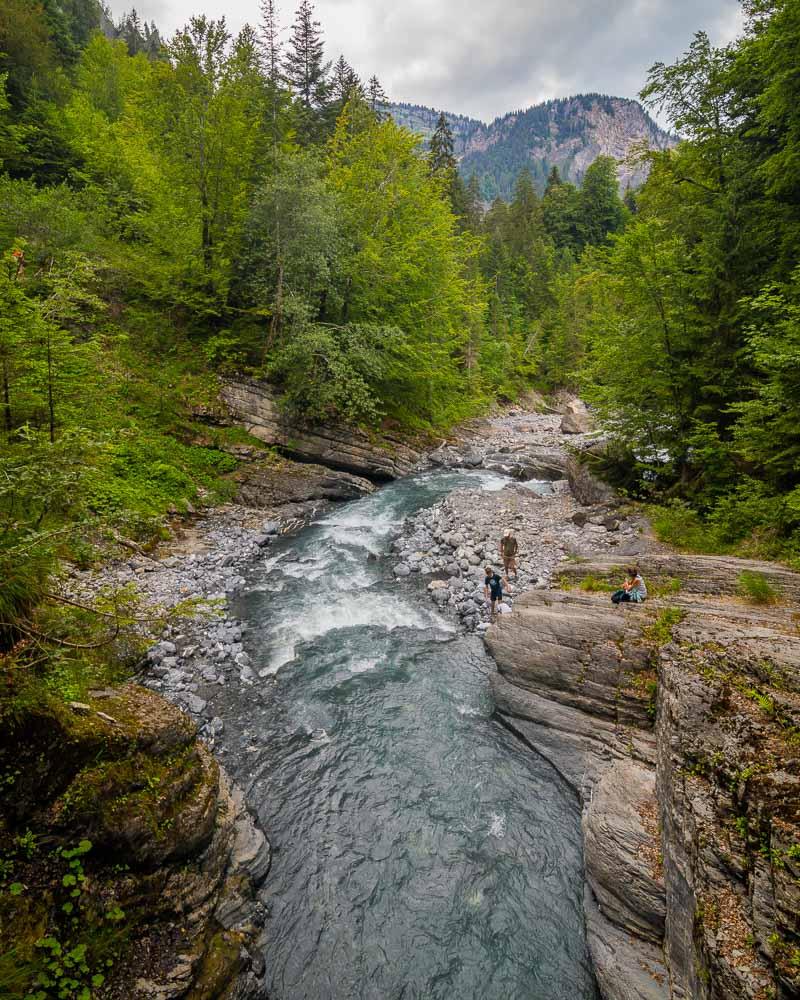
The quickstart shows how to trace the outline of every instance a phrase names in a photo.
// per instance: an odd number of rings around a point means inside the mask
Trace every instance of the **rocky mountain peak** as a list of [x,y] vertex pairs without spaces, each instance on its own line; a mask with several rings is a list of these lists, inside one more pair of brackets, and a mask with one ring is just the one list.
[[[643,142],[654,148],[666,148],[677,143],[677,138],[661,129],[637,101],[599,94],[583,94],[541,103],[524,110],[516,110],[487,124],[472,118],[444,112],[455,138],[455,150],[463,177],[477,174],[485,198],[510,197],[518,174],[525,166],[529,168],[539,189],[543,190],[548,173],[555,165],[564,179],[579,183],[591,162],[599,155],[611,156],[619,161],[620,189],[641,184],[646,176],[646,169],[624,161],[632,148]],[[412,104],[392,104],[389,111],[398,123],[429,138],[433,131],[440,112],[434,109]]]

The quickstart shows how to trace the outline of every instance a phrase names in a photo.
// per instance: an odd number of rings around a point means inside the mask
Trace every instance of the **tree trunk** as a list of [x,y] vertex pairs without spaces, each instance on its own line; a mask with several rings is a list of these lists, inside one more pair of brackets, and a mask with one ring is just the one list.
[[50,335],[48,331],[47,338],[47,373],[48,395],[49,429],[49,434],[50,442],[54,444],[55,436],[55,411],[53,385],[52,343]]
[[8,367],[8,358],[3,359],[2,379],[3,401],[4,423],[4,427],[7,434],[11,433],[13,425],[12,420],[12,413],[10,397],[10,391]]

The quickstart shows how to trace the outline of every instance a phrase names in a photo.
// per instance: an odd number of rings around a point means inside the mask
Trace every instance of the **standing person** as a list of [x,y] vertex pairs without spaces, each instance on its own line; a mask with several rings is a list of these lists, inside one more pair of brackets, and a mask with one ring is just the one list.
[[627,577],[621,589],[616,591],[612,595],[611,599],[614,604],[633,602],[631,603],[641,603],[647,598],[647,590],[645,582],[637,567],[632,567],[626,570]]
[[518,552],[518,543],[510,528],[506,529],[500,541],[500,554],[503,562],[504,572],[507,580],[512,569],[516,580],[517,577],[516,556]]
[[488,565],[485,568],[485,577],[484,590],[486,598],[491,600],[491,613],[493,618],[495,614],[495,606],[497,601],[502,601],[503,596],[502,585],[504,581],[497,573],[495,573],[492,566]]

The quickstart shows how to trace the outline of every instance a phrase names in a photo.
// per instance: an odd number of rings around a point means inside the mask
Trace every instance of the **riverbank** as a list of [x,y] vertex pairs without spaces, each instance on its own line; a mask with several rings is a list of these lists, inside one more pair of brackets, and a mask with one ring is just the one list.
[[[441,502],[410,519],[401,537],[392,544],[398,559],[393,572],[400,578],[413,574],[433,578],[426,582],[434,603],[457,617],[470,632],[487,628],[491,612],[483,594],[484,566],[488,563],[502,573],[499,543],[504,530],[511,530],[519,543],[518,572],[510,581],[498,613],[512,612],[515,600],[529,590],[549,588],[562,561],[605,552],[634,562],[640,554],[662,548],[650,536],[646,518],[612,498],[583,504],[575,495],[570,478],[577,464],[572,453],[594,439],[592,433],[563,433],[564,416],[560,414],[522,412],[513,408],[509,412],[468,424],[459,434],[429,457],[435,468],[485,469],[509,479],[492,492],[464,487],[454,490]],[[598,497],[611,497],[601,487]]]
[[[174,701],[196,720],[205,742],[239,766],[241,754],[260,754],[259,720],[268,718],[278,664],[290,664],[297,637],[316,649],[317,636],[390,613],[399,629],[412,620],[397,611],[400,602],[426,588],[435,611],[460,631],[483,633],[500,671],[492,681],[497,715],[527,745],[553,763],[584,802],[585,918],[600,988],[606,1000],[739,997],[793,997],[791,887],[796,876],[785,825],[795,823],[795,774],[775,783],[777,756],[754,786],[758,755],[783,733],[794,709],[794,681],[782,680],[785,663],[753,676],[752,662],[774,663],[775,644],[793,628],[790,611],[759,614],[759,642],[742,645],[752,613],[736,613],[736,580],[742,571],[792,578],[771,565],[668,555],[650,536],[646,522],[577,463],[571,449],[592,444],[589,432],[563,434],[561,416],[511,411],[469,424],[429,456],[429,470],[477,472],[475,484],[460,483],[396,527],[340,522],[324,499],[272,503],[267,509],[233,505],[197,520],[161,559],[129,559],[86,584],[135,582],[148,600],[168,603],[192,596],[214,614],[166,630],[143,664],[140,681]],[[358,557],[374,563],[378,579],[393,579],[391,603],[368,612],[332,608],[320,628],[289,615],[289,653],[251,655],[265,643],[235,611],[249,578],[257,571],[260,588],[280,594],[287,579],[314,580],[325,571],[287,547],[286,536],[324,510],[324,537],[381,528]],[[494,627],[483,597],[483,564],[496,561],[499,538],[510,527],[520,542],[519,572]],[[654,589],[645,608],[611,609],[606,592],[633,560],[639,562]],[[251,707],[249,718],[228,735],[220,706],[239,704],[245,690]],[[737,700],[731,713],[724,692],[730,679],[768,718],[752,719]],[[699,645],[702,655],[687,676],[701,675],[709,690],[675,680]],[[700,746],[695,735],[714,713],[727,720]],[[763,871],[758,852],[765,836],[781,855]],[[723,845],[716,860],[699,863],[706,835]],[[718,676],[718,636],[724,634],[725,657],[736,669]],[[325,745],[326,729],[310,726],[306,739]],[[691,802],[705,801],[706,821],[698,826]],[[732,731],[743,737],[721,766]],[[769,802],[773,785],[786,797],[778,810]],[[272,631],[269,600],[264,605],[266,635]],[[272,579],[273,547],[282,561]],[[726,906],[738,915],[732,924],[722,917]],[[709,786],[686,787],[686,775]],[[741,872],[762,872],[749,884]],[[261,487],[249,496],[276,496]],[[709,910],[699,925],[692,912]]]

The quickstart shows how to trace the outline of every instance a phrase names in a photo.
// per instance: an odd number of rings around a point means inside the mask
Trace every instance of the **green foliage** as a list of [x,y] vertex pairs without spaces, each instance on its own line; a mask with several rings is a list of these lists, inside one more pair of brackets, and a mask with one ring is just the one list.
[[[558,292],[555,307],[543,317],[542,371],[551,384],[558,369],[576,372],[575,386],[596,407],[631,457],[634,473],[624,485],[635,494],[658,501],[660,534],[683,548],[796,558],[800,549],[800,450],[798,446],[798,276],[796,262],[800,228],[794,164],[799,148],[795,118],[786,112],[797,102],[797,77],[789,68],[800,37],[800,26],[791,3],[748,6],[749,32],[733,45],[718,50],[699,32],[684,56],[670,66],[654,65],[641,96],[667,114],[685,139],[676,149],[647,154],[650,176],[634,200],[635,215],[620,232],[619,206],[611,202],[610,168],[601,162],[593,166],[592,187],[605,194],[590,201],[611,237],[604,248],[588,214],[582,224],[596,246],[585,250]],[[549,230],[562,245],[579,249],[581,229],[575,209],[556,212]],[[545,222],[559,200],[575,197],[553,176],[544,199]]]
[[744,571],[739,574],[737,590],[748,602],[755,604],[772,604],[776,602],[779,596],[763,573],[755,571]]
[[673,607],[668,607],[660,610],[654,620],[642,629],[642,636],[647,643],[657,647],[665,645],[671,641],[674,628],[681,623],[686,613],[684,609]]
[[[93,893],[85,867],[85,859],[92,849],[91,841],[83,840],[73,848],[57,848],[44,860],[52,877],[52,904],[38,925],[36,938],[0,956],[0,978],[5,996],[44,1000],[89,1000],[104,983],[108,972],[113,966],[126,932],[124,911],[112,900],[102,899]],[[11,897],[23,897],[24,886],[17,892],[15,883],[9,888]],[[20,899],[20,918],[30,919],[29,913]],[[15,913],[13,899],[10,907],[5,907],[5,912]]]
[[605,580],[596,577],[592,575],[587,575],[580,580],[579,587],[580,589],[587,592],[613,592],[616,588],[612,584]]
[[376,422],[381,414],[378,390],[387,377],[388,341],[403,342],[402,331],[361,325],[351,325],[337,329],[319,326],[304,327],[283,346],[271,363],[271,372],[286,388],[285,401],[297,417],[323,421],[332,417],[342,417],[354,424]]
[[679,551],[713,554],[724,554],[727,550],[714,528],[705,522],[697,511],[686,502],[675,499],[664,505],[653,505],[647,509],[654,530],[658,539]]

